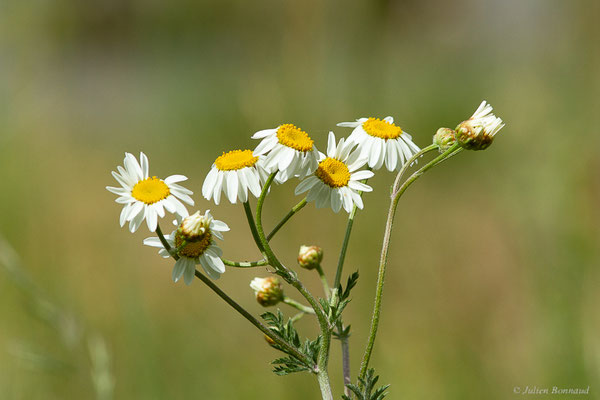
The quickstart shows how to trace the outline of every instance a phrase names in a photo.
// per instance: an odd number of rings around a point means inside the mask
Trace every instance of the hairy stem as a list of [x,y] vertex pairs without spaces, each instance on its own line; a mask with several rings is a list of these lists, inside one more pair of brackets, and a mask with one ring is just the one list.
[[[359,378],[364,379],[372,353],[377,332],[380,317],[381,305],[385,276],[388,255],[393,223],[399,199],[408,188],[415,181],[427,171],[453,154],[459,148],[457,143],[445,152],[428,163],[423,167],[414,173],[396,190],[394,184],[394,189],[392,194],[385,228],[380,260],[375,300],[370,331],[368,341],[362,361],[359,376]],[[409,165],[419,156],[429,151],[435,150],[438,147],[433,145],[414,155],[405,165]],[[399,173],[400,177],[405,171],[404,166]]]
[[266,195],[272,183],[276,173],[272,173],[268,178],[264,185],[260,196],[257,201],[256,214],[256,228],[258,236],[266,257],[269,262],[284,279],[299,291],[308,302],[315,312],[320,327],[322,339],[317,360],[317,375],[323,398],[328,400],[333,399],[327,370],[331,331],[327,317],[324,313],[319,303],[297,278],[295,273],[286,268],[277,258],[270,246],[266,238],[262,224],[262,211]]

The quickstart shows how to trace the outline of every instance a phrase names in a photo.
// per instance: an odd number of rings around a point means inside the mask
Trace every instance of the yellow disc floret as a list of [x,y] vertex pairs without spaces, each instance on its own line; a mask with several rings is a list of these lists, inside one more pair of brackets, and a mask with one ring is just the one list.
[[234,170],[238,170],[247,167],[252,167],[257,163],[259,158],[254,156],[252,150],[234,150],[227,153],[224,153],[216,159],[215,164],[218,169],[224,171]]
[[385,139],[395,139],[399,137],[402,133],[402,129],[394,124],[385,121],[377,118],[370,118],[362,124],[363,128],[369,135],[380,138]]
[[279,126],[277,130],[277,136],[279,143],[286,146],[298,151],[305,152],[313,150],[313,140],[309,137],[307,133],[298,128],[292,124],[285,124]]
[[148,205],[150,205],[165,199],[171,194],[169,188],[164,181],[154,176],[138,182],[133,188],[131,195],[136,199]]
[[198,237],[192,241],[188,241],[180,232],[177,232],[175,236],[175,246],[177,249],[179,255],[191,258],[196,258],[202,255],[212,243],[212,233],[208,230]]
[[350,179],[350,173],[348,167],[342,162],[333,158],[328,157],[320,162],[315,174],[319,179],[332,188],[346,187]]

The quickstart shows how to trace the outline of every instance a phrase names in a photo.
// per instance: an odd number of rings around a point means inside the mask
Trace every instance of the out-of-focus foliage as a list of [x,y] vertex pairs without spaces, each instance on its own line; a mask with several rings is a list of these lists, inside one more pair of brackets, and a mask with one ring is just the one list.
[[[426,1],[242,1],[4,0],[0,5],[0,232],[21,258],[21,267],[46,302],[37,304],[5,268],[0,270],[0,399],[164,398],[251,399],[266,396],[301,399],[318,397],[318,387],[307,373],[275,377],[268,362],[277,356],[260,334],[200,284],[176,285],[170,281],[171,264],[140,243],[147,233],[130,234],[118,226],[119,206],[103,187],[114,184],[110,171],[120,164],[125,151],[147,153],[152,175],[187,174],[198,207],[231,225],[222,247],[229,259],[258,259],[240,207],[210,204],[198,195],[204,178],[216,156],[229,149],[255,146],[251,133],[286,122],[295,123],[315,138],[318,149],[325,150],[327,131],[350,134],[335,123],[365,116],[392,116],[423,147],[440,126],[452,127],[469,116],[484,98],[507,124],[486,152],[464,152],[426,175],[405,194],[397,215],[378,340],[372,362],[393,398],[470,399],[506,400],[518,385],[581,387],[600,381],[600,269],[600,135],[600,99],[599,2],[586,0]],[[365,195],[365,210],[357,215],[345,271],[361,271],[343,322],[353,325],[350,341],[354,380],[366,341],[391,176],[383,171],[369,182],[376,191]],[[325,249],[324,272],[333,276],[346,218],[310,205],[272,240],[273,247],[292,268],[300,244],[315,243]],[[258,316],[262,311],[247,283],[266,270],[228,271],[218,283]],[[265,224],[268,231],[296,201],[292,183],[274,188],[265,205]],[[72,332],[67,318],[56,325],[40,317],[40,310],[72,317],[79,329],[101,335],[87,343],[79,336],[70,348],[60,332]],[[339,342],[333,341],[331,364],[337,395],[341,394]],[[314,272],[297,270],[310,289],[321,294],[319,280]],[[317,337],[313,324],[307,315],[294,326],[305,336]]]

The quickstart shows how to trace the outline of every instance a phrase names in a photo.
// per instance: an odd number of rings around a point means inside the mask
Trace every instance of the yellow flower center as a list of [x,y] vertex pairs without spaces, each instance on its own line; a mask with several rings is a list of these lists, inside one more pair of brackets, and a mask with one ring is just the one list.
[[363,128],[369,135],[380,138],[385,139],[395,139],[399,137],[402,133],[402,129],[398,126],[392,123],[387,122],[378,118],[370,118],[362,124]]
[[170,191],[165,182],[155,176],[140,181],[134,186],[131,194],[134,198],[148,205],[150,205],[165,199],[170,195]]
[[224,171],[234,170],[238,170],[246,167],[250,167],[254,166],[257,162],[259,158],[254,156],[252,150],[234,150],[227,153],[224,153],[216,159],[215,164],[218,169]]
[[321,161],[315,173],[315,175],[330,187],[335,188],[343,187],[347,185],[350,179],[350,173],[348,167],[342,162],[336,159],[328,157]]
[[192,241],[186,241],[185,237],[179,231],[175,236],[175,246],[178,250],[178,254],[181,256],[185,256],[191,258],[196,258],[202,255],[211,244],[212,239],[212,235],[209,229],[206,232],[198,237]]
[[277,132],[277,136],[279,143],[286,146],[294,149],[298,151],[306,152],[313,149],[313,140],[309,137],[307,133],[298,128],[292,124],[285,124],[278,127]]

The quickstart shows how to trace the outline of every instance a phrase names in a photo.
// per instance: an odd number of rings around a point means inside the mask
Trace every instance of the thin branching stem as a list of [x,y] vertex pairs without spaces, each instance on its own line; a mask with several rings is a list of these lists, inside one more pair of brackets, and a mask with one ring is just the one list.
[[[364,379],[366,374],[373,349],[378,327],[380,317],[381,305],[388,255],[393,223],[399,199],[412,183],[413,183],[427,171],[449,157],[458,153],[460,145],[456,144],[428,163],[423,167],[414,173],[397,189],[396,183],[394,185],[387,217],[382,248],[380,258],[376,293],[370,331],[368,341],[362,361],[359,376],[359,380]],[[435,150],[438,146],[432,145],[424,149],[411,158],[405,165],[411,164],[417,157],[429,151]],[[398,174],[400,177],[405,171],[404,166]],[[400,180],[396,179],[397,183]]]
[[298,310],[308,314],[315,314],[314,310],[312,308],[302,304],[299,302],[289,297],[285,296],[284,295],[283,302],[283,303],[287,304],[292,307],[296,308]]
[[333,400],[329,378],[327,371],[328,359],[331,334],[331,330],[328,319],[320,305],[314,297],[297,278],[295,273],[286,268],[277,258],[270,246],[266,238],[262,224],[262,210],[266,196],[276,174],[272,173],[268,178],[264,185],[260,196],[257,201],[256,212],[256,225],[257,233],[263,249],[265,256],[269,262],[283,278],[300,292],[314,310],[320,327],[322,339],[317,360],[317,376],[323,399],[328,400]]
[[[286,349],[287,352],[303,362],[307,365],[313,365],[313,361],[293,347],[282,338],[253,316],[224,292],[206,276],[196,270],[194,275],[200,280],[252,324],[282,348]],[[164,247],[176,261],[179,257],[173,250],[165,238],[159,226],[157,226],[156,233]]]
[[280,229],[284,226],[287,221],[299,211],[307,204],[307,200],[306,197],[302,200],[291,209],[286,215],[273,229],[266,237],[267,241],[270,241]]

